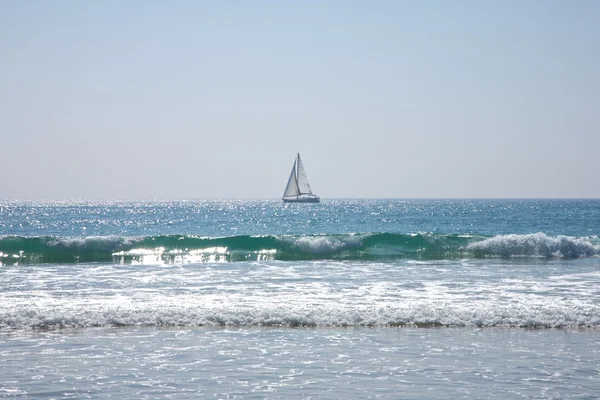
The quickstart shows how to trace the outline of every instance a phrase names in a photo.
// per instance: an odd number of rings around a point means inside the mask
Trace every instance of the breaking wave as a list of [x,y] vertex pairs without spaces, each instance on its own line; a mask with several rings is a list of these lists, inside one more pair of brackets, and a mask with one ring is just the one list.
[[502,257],[521,256],[560,257],[569,258],[590,257],[600,255],[600,244],[598,244],[598,238],[577,238],[559,235],[554,237],[541,233],[533,233],[535,234],[516,235],[518,234],[500,235],[470,244],[466,247],[467,251],[471,252],[476,256],[498,256]]
[[417,233],[413,234],[379,233],[361,234],[310,235],[202,237],[185,235],[169,235],[140,237],[100,236],[77,238],[5,236],[0,238],[0,265],[48,263],[104,262],[152,264],[157,263],[230,262],[266,260],[314,260],[325,259],[348,260],[426,259],[447,259],[475,257],[561,257],[570,258],[600,256],[600,240],[596,237],[549,236],[543,233],[502,235],[487,237],[474,235]]
[[566,304],[524,304],[502,305],[473,300],[467,304],[448,305],[435,307],[430,304],[409,304],[394,306],[377,306],[372,304],[358,308],[329,304],[311,308],[290,304],[268,307],[208,307],[197,304],[182,304],[165,307],[152,303],[146,304],[111,306],[106,304],[92,308],[89,304],[64,307],[19,309],[9,313],[0,312],[0,332],[13,330],[143,326],[273,326],[296,327],[374,327],[378,326],[397,327],[509,327],[532,328],[600,328],[600,308],[576,307]]

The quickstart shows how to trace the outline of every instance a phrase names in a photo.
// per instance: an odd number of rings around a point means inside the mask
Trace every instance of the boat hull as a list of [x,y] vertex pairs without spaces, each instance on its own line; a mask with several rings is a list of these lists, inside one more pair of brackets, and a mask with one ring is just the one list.
[[318,203],[320,202],[320,198],[315,196],[313,197],[308,197],[288,198],[282,198],[282,199],[284,203]]

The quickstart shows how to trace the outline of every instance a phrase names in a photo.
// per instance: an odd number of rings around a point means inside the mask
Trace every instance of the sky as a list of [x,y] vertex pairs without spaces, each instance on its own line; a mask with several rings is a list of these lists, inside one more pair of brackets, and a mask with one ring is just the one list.
[[133,199],[280,198],[296,155],[300,151],[312,190],[323,198],[600,198],[600,1],[510,1],[151,1],[0,1],[0,199]]

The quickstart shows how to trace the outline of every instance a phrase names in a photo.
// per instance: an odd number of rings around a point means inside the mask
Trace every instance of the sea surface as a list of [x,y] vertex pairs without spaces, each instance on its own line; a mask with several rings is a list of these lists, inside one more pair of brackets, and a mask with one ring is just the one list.
[[535,399],[600,399],[600,200],[379,200],[325,200],[318,204],[285,204],[277,200],[204,200],[161,202],[16,201],[0,200],[0,398],[95,398],[364,399],[440,399],[444,398]]

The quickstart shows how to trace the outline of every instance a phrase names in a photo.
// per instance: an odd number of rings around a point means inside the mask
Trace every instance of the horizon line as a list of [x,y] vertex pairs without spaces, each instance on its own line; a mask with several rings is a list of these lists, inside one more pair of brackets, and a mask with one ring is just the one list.
[[[281,201],[280,197],[204,197],[182,198],[155,197],[125,198],[111,198],[107,197],[103,198],[90,197],[70,198],[46,197],[24,198],[4,198],[0,197],[0,201],[19,202],[34,202],[38,201],[45,202],[88,202],[92,201],[105,202],[167,202],[206,201]],[[331,197],[325,198],[321,197],[321,201],[354,200],[459,200],[600,200],[598,197]]]

